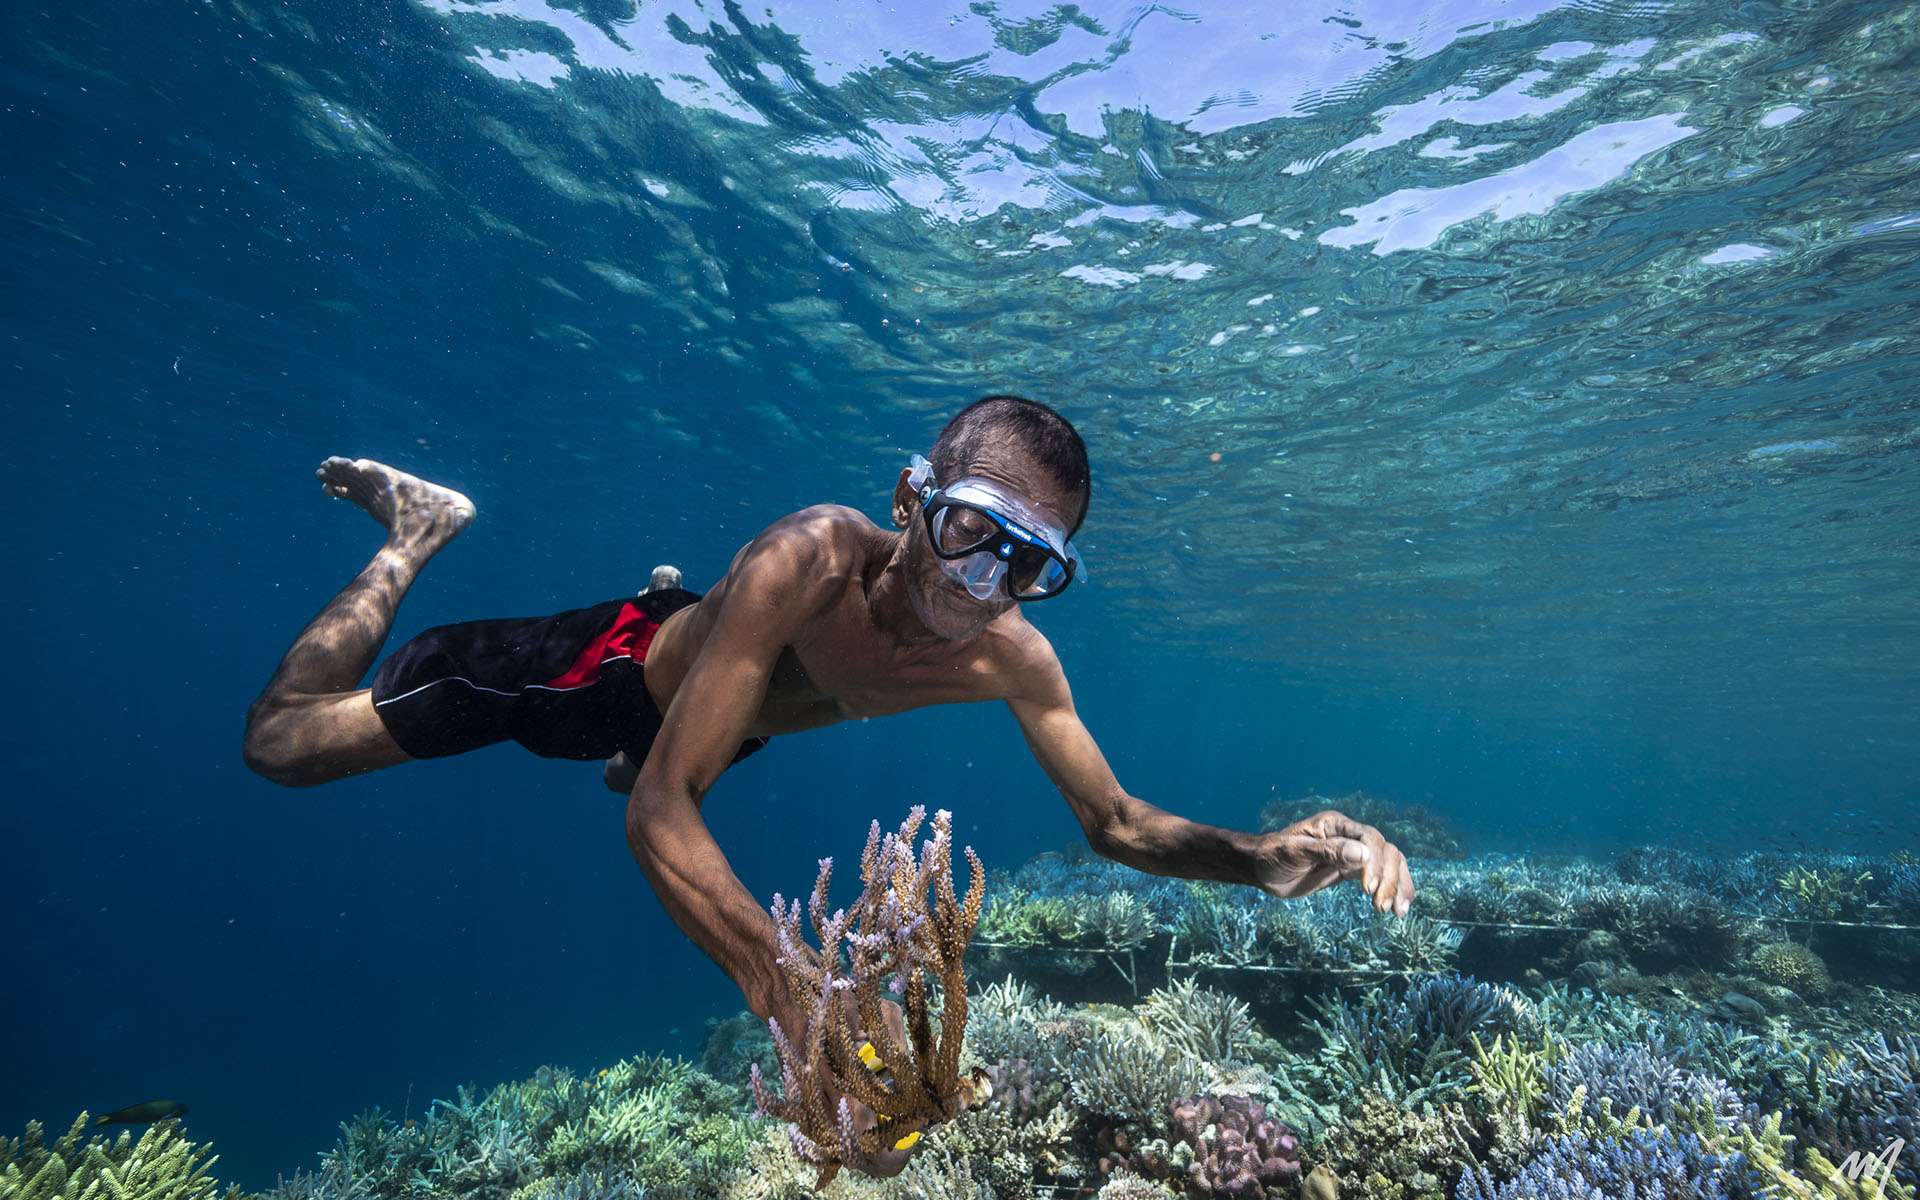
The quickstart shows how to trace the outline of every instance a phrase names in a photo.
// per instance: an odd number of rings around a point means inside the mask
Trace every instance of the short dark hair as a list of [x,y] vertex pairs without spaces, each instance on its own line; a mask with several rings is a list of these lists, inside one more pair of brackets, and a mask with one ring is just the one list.
[[978,460],[983,447],[999,438],[1019,445],[1053,476],[1061,486],[1080,495],[1081,502],[1069,533],[1077,531],[1087,514],[1091,497],[1090,465],[1085,444],[1071,423],[1048,405],[1016,396],[996,393],[969,404],[946,425],[935,442],[930,455],[936,478],[944,484],[965,476]]

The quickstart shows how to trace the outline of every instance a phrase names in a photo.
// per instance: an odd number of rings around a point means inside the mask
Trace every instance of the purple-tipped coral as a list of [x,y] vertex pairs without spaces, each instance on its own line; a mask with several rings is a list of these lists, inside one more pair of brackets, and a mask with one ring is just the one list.
[[[797,1046],[775,1020],[768,1021],[782,1072],[783,1096],[774,1096],[755,1065],[751,1072],[752,1093],[763,1112],[790,1123],[791,1144],[799,1158],[820,1168],[822,1185],[843,1167],[872,1172],[887,1152],[910,1149],[928,1124],[957,1115],[973,1098],[973,1085],[958,1069],[968,1006],[963,956],[977,922],[984,893],[984,868],[970,847],[964,851],[972,872],[964,902],[957,898],[952,881],[951,814],[939,811],[916,859],[912,841],[926,813],[917,805],[895,833],[884,834],[874,821],[861,862],[862,892],[849,909],[827,912],[832,860],[824,859],[806,910],[820,948],[809,946],[802,933],[802,903],[775,897],[771,908],[790,996],[808,1012],[804,1041]],[[852,1102],[869,1108],[877,1119],[872,1129],[858,1130]],[[886,1017],[889,999],[900,1005],[905,1040]],[[935,1018],[930,980],[937,983],[943,1006]],[[841,1097],[830,1111],[822,1100],[827,1094]]]
[[1301,1172],[1298,1141],[1294,1131],[1281,1120],[1267,1116],[1263,1105],[1242,1096],[1202,1097],[1176,1101],[1170,1109],[1173,1136],[1191,1147],[1194,1156],[1186,1171],[1188,1189],[1195,1195],[1243,1197],[1258,1200],[1271,1196],[1289,1195]]

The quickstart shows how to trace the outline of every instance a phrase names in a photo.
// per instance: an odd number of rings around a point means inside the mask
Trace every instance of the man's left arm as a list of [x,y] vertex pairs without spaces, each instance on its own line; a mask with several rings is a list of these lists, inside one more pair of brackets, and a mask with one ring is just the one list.
[[1252,885],[1284,898],[1303,896],[1344,879],[1358,880],[1378,911],[1405,915],[1415,889],[1404,855],[1374,828],[1332,811],[1322,812],[1281,830],[1262,834],[1240,832],[1187,820],[1128,794],[1119,784],[1094,739],[1078,717],[1064,673],[1042,637],[1042,650],[1021,668],[1006,699],[1035,757],[1073,810],[1092,848],[1104,856],[1151,874]]

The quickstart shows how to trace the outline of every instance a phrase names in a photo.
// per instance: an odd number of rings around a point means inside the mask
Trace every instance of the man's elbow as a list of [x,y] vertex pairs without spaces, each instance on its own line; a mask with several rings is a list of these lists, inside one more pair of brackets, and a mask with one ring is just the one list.
[[1131,866],[1136,841],[1123,814],[1117,811],[1108,811],[1083,822],[1083,831],[1090,848],[1099,856]]
[[656,825],[689,808],[697,811],[705,789],[696,789],[687,781],[675,782],[641,771],[630,789],[626,813],[626,833],[629,846],[636,854],[641,854],[652,840],[652,832]]

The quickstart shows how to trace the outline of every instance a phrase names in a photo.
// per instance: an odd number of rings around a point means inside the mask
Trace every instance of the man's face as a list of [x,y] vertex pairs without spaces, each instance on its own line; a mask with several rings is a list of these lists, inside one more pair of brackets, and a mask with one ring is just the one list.
[[[1016,604],[997,589],[993,599],[976,600],[962,584],[949,576],[932,546],[917,498],[908,505],[908,599],[918,619],[940,638],[957,641],[977,635],[987,624]],[[1064,528],[1069,524],[1066,515],[1078,510],[1079,496],[1064,488],[1021,448],[988,443],[969,468],[950,479],[937,479],[942,486],[971,475],[991,480],[1027,499],[1037,510]]]

